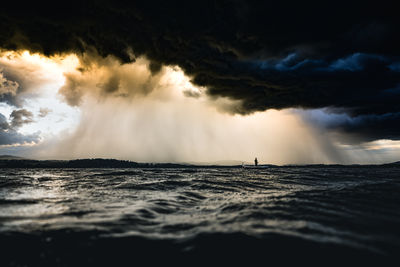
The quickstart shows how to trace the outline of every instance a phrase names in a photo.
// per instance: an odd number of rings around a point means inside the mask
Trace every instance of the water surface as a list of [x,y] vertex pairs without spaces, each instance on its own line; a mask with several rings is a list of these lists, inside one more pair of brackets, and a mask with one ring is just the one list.
[[194,260],[206,261],[212,257],[223,262],[240,260],[246,262],[264,259],[285,261],[330,259],[338,261],[366,259],[370,260],[396,259],[400,246],[400,168],[343,167],[331,168],[282,167],[265,169],[220,168],[140,169],[5,169],[0,171],[0,240],[5,257],[0,260],[7,266],[77,266],[121,264],[137,259],[154,260]]

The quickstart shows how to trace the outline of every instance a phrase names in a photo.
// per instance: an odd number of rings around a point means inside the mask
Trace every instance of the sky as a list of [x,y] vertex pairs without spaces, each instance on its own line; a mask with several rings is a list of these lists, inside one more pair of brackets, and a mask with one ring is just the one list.
[[164,3],[119,1],[67,1],[62,10],[38,2],[22,6],[12,3],[6,3],[0,14],[0,153],[39,159],[106,158],[126,159],[142,162],[221,162],[228,160],[250,162],[256,157],[265,164],[339,163],[343,164],[392,162],[400,160],[400,36],[396,33],[400,23],[392,3],[377,5],[369,2],[359,5],[337,1],[311,5],[288,1],[253,3],[246,1],[169,1]]

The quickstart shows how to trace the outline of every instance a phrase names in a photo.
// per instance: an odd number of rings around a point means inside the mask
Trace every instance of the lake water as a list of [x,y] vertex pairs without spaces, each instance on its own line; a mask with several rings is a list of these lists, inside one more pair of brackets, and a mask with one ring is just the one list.
[[317,263],[363,262],[367,263],[396,261],[400,250],[400,168],[368,167],[281,167],[264,169],[216,168],[142,169],[0,169],[0,220],[1,266],[130,266],[139,260],[151,263],[159,262],[192,263],[249,263],[278,261],[286,263],[303,261]]

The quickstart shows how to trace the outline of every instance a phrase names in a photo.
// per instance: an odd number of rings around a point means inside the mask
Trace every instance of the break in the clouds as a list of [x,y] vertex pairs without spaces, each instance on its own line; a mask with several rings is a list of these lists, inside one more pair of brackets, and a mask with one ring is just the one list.
[[22,149],[22,147],[29,147],[40,144],[41,141],[59,132],[72,127],[77,117],[76,112],[70,107],[57,98],[57,91],[64,83],[64,78],[63,71],[67,71],[74,68],[74,58],[70,56],[60,57],[46,58],[37,54],[33,56],[27,52],[16,52],[8,51],[0,53],[0,110],[2,127],[0,137],[0,149],[8,151]]
[[[12,121],[12,124],[9,124],[5,116],[0,113],[0,146],[11,146],[29,144],[37,143],[39,140],[39,134],[37,133],[30,134],[26,135],[19,133],[15,127],[14,122],[15,124],[15,120]],[[20,126],[19,124],[17,127]]]

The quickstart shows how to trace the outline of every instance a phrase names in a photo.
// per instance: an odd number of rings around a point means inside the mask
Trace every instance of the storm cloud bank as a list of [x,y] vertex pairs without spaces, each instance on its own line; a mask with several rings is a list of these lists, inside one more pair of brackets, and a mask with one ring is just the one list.
[[[206,93],[213,98],[227,98],[236,101],[237,105],[228,109],[231,113],[246,114],[269,109],[301,108],[308,109],[329,108],[330,112],[346,113],[349,118],[322,125],[327,129],[355,133],[366,140],[386,138],[400,139],[400,42],[398,13],[393,2],[364,2],[361,6],[353,3],[337,1],[308,4],[298,1],[261,1],[255,4],[248,1],[165,1],[161,3],[150,1],[139,3],[131,1],[66,1],[61,9],[36,2],[22,6],[11,2],[3,5],[0,15],[0,46],[7,50],[27,49],[48,55],[71,52],[82,55],[92,48],[103,57],[111,54],[123,63],[134,61],[143,55],[151,61],[150,70],[155,76],[165,65],[178,65],[191,79],[194,84],[207,88]],[[119,92],[118,75],[123,75],[123,68],[113,79],[108,79],[109,83],[98,84],[104,94]],[[67,95],[72,91],[64,90],[64,95],[70,104],[79,104],[81,90],[72,83],[63,88],[77,88],[76,95]],[[8,95],[13,92],[15,84],[8,84]],[[69,77],[68,82],[74,81],[76,77]],[[197,96],[188,91],[186,96]],[[147,92],[145,86],[142,92]]]

